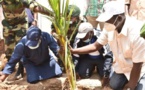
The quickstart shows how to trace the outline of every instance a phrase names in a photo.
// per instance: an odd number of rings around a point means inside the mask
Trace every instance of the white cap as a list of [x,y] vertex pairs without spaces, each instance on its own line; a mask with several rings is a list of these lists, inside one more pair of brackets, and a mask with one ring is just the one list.
[[125,12],[125,5],[124,7],[125,3],[125,2],[121,0],[117,0],[119,1],[110,1],[107,3],[103,5],[103,8],[104,12],[100,14],[98,18],[97,17],[96,21],[104,22],[110,19],[115,15],[121,14]]
[[85,22],[83,23],[82,23],[79,25],[78,32],[76,36],[76,38],[84,38],[89,31],[93,31],[93,27],[92,24],[88,23],[90,22]]

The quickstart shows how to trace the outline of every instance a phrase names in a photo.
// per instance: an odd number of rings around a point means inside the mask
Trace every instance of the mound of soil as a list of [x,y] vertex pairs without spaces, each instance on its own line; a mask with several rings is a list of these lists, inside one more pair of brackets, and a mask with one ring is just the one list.
[[[63,73],[62,77],[56,78],[52,78],[47,80],[41,81],[35,84],[31,84],[27,82],[26,77],[26,75],[23,76],[25,77],[19,80],[14,80],[13,78],[15,74],[14,72],[13,74],[8,77],[4,82],[0,83],[0,90],[70,90],[69,87],[68,81],[67,81],[65,73],[64,75]],[[101,87],[101,83],[99,78],[95,73],[91,78],[87,79],[85,79],[77,80],[77,89],[75,90],[103,90]],[[106,90],[112,90],[108,88],[107,89],[103,89]]]

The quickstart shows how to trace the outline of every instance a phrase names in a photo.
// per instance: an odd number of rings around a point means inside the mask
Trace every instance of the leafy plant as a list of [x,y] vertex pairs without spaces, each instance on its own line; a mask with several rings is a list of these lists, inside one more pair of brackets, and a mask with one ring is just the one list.
[[73,9],[73,7],[69,14],[67,12],[68,10],[69,0],[48,0],[50,6],[51,6],[53,13],[53,17],[51,16],[46,17],[52,22],[55,28],[56,32],[58,36],[57,39],[59,43],[59,44],[61,47],[62,48],[59,54],[60,57],[65,67],[65,69],[68,79],[70,87],[71,90],[75,90],[76,88],[76,81],[74,65],[72,61],[72,58],[71,53],[68,47],[68,44],[70,40],[67,39],[67,35],[69,28],[69,24],[71,16]]

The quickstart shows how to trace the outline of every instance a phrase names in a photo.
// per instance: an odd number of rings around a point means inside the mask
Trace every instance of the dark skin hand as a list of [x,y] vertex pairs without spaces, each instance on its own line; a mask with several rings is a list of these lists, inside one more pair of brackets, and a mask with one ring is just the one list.
[[101,82],[102,84],[102,90],[110,90],[109,83],[110,80],[109,77],[103,77]]
[[127,88],[130,88],[130,90],[135,90],[135,88],[137,85],[139,79],[142,66],[142,63],[133,63],[133,67],[131,71],[130,78],[129,82],[125,85],[124,90],[127,90]]
[[110,81],[109,77],[103,77],[101,83],[102,81],[102,85],[103,89],[104,87],[108,87],[109,85],[109,79]]
[[3,74],[1,71],[0,74],[0,82],[3,82],[8,76],[8,74]]
[[34,10],[32,10],[36,13],[39,12],[39,13],[50,16],[53,16],[53,12],[42,6],[38,6],[34,7]]

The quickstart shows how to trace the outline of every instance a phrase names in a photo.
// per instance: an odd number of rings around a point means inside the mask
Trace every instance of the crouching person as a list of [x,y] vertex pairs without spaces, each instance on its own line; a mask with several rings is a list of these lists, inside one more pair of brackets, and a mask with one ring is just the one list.
[[[73,54],[73,57],[74,63],[76,67],[77,75],[78,73],[79,77],[83,79],[84,78],[88,78],[92,76],[93,72],[95,69],[95,67],[100,77],[103,78],[106,73],[108,77],[110,73],[107,72],[110,72],[110,65],[108,70],[108,66],[106,66],[105,61],[106,61],[104,55],[103,57],[104,49],[104,48],[99,49],[101,50],[97,50],[93,52],[85,54]],[[74,44],[74,48],[78,48],[81,47],[94,43],[97,39],[97,37],[94,32],[95,32],[92,25],[90,23],[86,22],[82,23],[81,23],[78,29],[78,34],[77,32],[76,39]],[[107,61],[107,65],[109,62],[109,66],[111,62],[112,64],[112,61]],[[105,71],[104,69],[105,67]]]
[[3,81],[5,80],[7,76],[13,72],[16,64],[18,62],[21,60],[26,70],[27,80],[30,83],[35,83],[41,80],[48,79],[53,77],[60,76],[62,73],[60,66],[58,65],[56,61],[53,57],[53,56],[49,54],[49,48],[52,50],[55,55],[57,55],[59,50],[59,47],[56,42],[53,38],[52,36],[45,32],[43,32],[38,28],[35,26],[33,26],[29,28],[25,36],[20,40],[16,46],[12,55],[9,61],[6,65],[4,69],[1,73],[0,80]]

